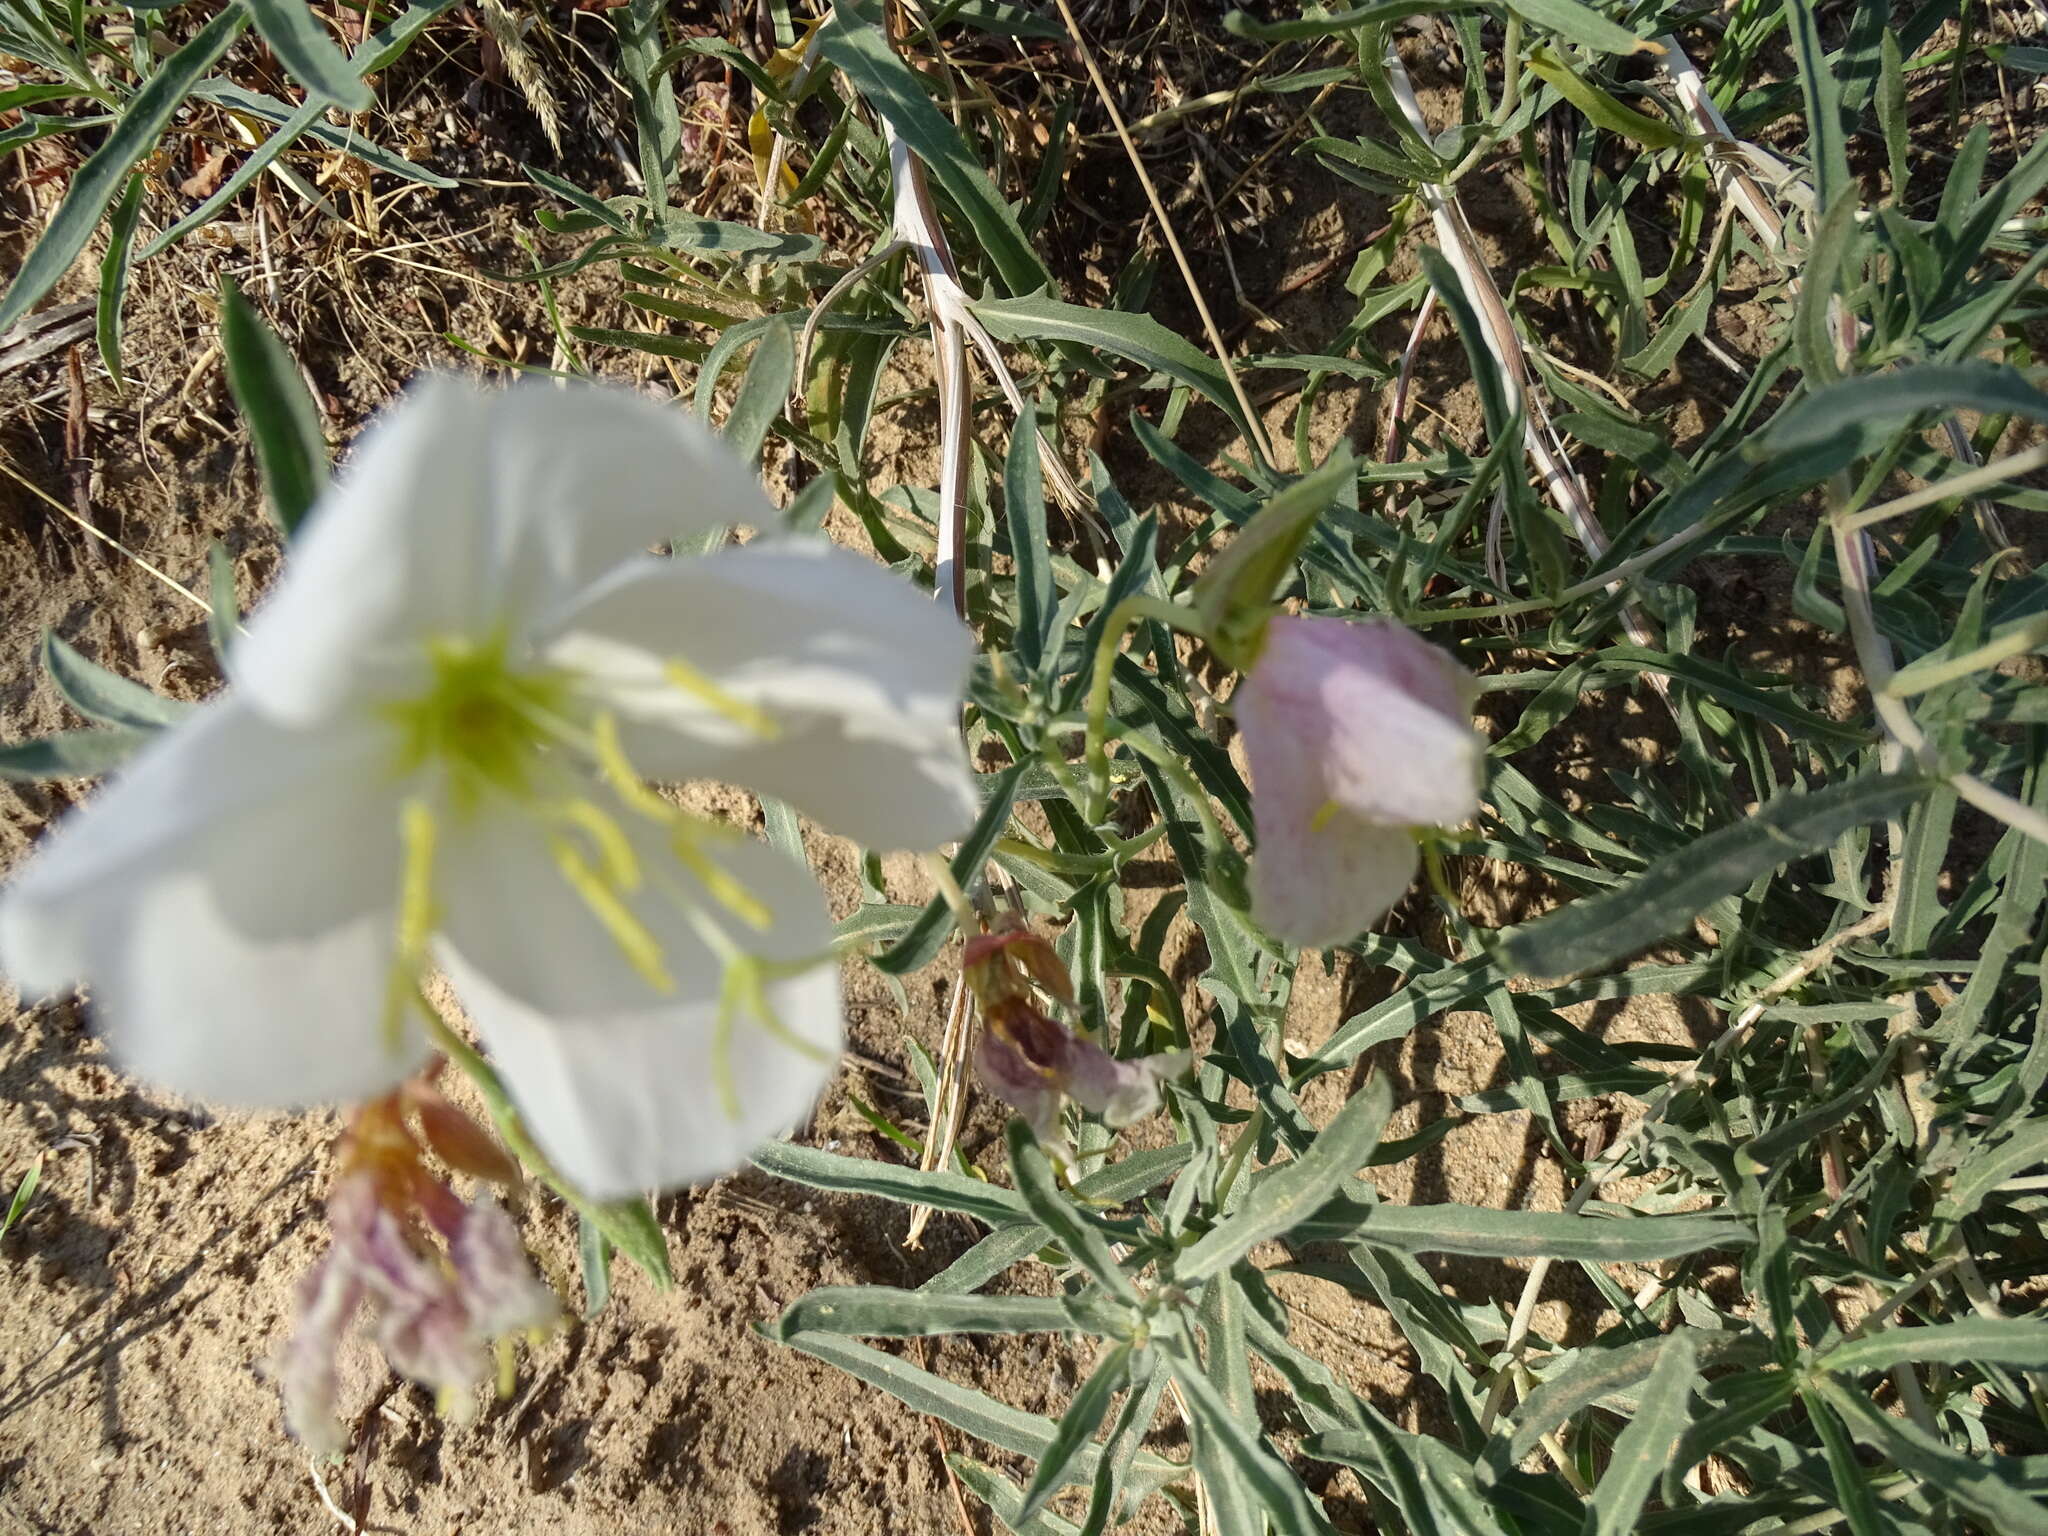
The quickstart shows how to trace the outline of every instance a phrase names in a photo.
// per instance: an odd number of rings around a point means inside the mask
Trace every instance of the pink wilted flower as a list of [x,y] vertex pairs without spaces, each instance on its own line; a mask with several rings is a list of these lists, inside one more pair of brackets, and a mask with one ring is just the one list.
[[[333,1245],[300,1283],[296,1326],[275,1367],[289,1428],[316,1456],[338,1452],[347,1441],[336,1411],[337,1353],[367,1303],[373,1314],[372,1335],[391,1368],[433,1390],[441,1413],[460,1422],[473,1411],[472,1388],[490,1374],[496,1345],[502,1386],[509,1387],[509,1339],[552,1326],[560,1314],[555,1296],[534,1274],[515,1225],[494,1198],[465,1202],[424,1163],[427,1145],[453,1166],[494,1183],[517,1183],[518,1166],[424,1078],[358,1109],[340,1145],[340,1168],[327,1202]],[[418,1116],[419,1134],[406,1122],[408,1109]],[[446,1244],[446,1253],[427,1238],[430,1231]]]
[[1470,724],[1474,681],[1463,667],[1398,623],[1281,616],[1271,620],[1261,649],[1233,700],[1249,760],[1258,843],[1252,874],[1252,911],[1266,931],[1292,944],[1319,948],[1348,941],[1382,917],[1410,886],[1420,860],[1414,829],[1462,823],[1477,811],[1485,741]]
[[1169,1052],[1122,1061],[1050,1017],[1038,1005],[1033,984],[1061,1005],[1073,1003],[1072,981],[1051,945],[1024,926],[1005,926],[970,939],[963,953],[963,971],[982,1013],[984,1030],[977,1054],[978,1067],[989,1086],[1023,1118],[1041,1143],[1060,1149],[1058,1115],[1063,1099],[1069,1097],[1113,1127],[1125,1126],[1159,1107],[1161,1082],[1186,1069],[1188,1053]]

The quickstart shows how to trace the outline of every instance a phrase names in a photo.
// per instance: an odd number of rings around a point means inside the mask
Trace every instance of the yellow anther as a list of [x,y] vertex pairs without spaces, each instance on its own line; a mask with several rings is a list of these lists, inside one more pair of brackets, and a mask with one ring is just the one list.
[[557,808],[561,816],[588,834],[596,847],[604,867],[605,877],[614,887],[628,893],[639,890],[642,879],[639,864],[629,841],[617,821],[591,800],[579,797],[565,802]]
[[772,740],[780,735],[780,723],[758,707],[736,697],[686,662],[672,658],[664,663],[664,675],[672,685],[725,718],[764,740]]
[[624,751],[615,717],[606,711],[595,718],[592,729],[594,750],[600,771],[613,789],[632,809],[652,819],[672,823],[680,814],[679,809],[654,792],[634,769]]
[[729,964],[726,968],[710,1045],[710,1067],[713,1084],[726,1117],[735,1122],[740,1118],[741,1108],[731,1069],[730,1056],[736,1009],[743,1001],[744,982],[739,979],[743,966]]
[[514,1341],[510,1336],[506,1336],[493,1341],[497,1370],[497,1397],[501,1400],[510,1399],[516,1386],[516,1361]]
[[1311,819],[1310,830],[1320,832],[1344,809],[1337,800],[1326,800]]
[[433,881],[437,828],[432,808],[422,799],[410,798],[401,807],[400,828],[403,853],[394,950],[383,1015],[383,1037],[387,1048],[396,1053],[402,1045],[401,1020],[427,950],[436,919],[433,897]]
[[716,902],[734,916],[758,931],[766,931],[773,926],[773,913],[735,877],[704,852],[691,834],[702,829],[688,827],[679,829],[671,844],[675,856]]
[[676,984],[663,965],[661,945],[610,884],[583,857],[579,850],[565,838],[553,838],[550,845],[562,874],[596,919],[603,925],[628,962],[654,990],[664,993],[675,992]]

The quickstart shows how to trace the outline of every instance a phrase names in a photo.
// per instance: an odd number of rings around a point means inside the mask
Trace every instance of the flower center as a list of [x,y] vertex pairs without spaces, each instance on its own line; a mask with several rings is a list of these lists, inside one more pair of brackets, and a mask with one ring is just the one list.
[[404,772],[437,766],[446,772],[456,807],[470,809],[489,790],[522,796],[532,790],[531,771],[571,690],[567,674],[547,669],[519,669],[511,664],[503,636],[485,638],[443,637],[427,642],[431,679],[423,693],[390,706],[388,712],[400,734],[400,765]]

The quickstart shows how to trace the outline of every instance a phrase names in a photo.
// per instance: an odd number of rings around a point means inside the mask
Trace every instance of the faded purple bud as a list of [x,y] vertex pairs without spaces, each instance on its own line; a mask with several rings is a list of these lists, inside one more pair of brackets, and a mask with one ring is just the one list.
[[363,1285],[353,1269],[337,1251],[330,1251],[302,1278],[298,1287],[296,1328],[277,1362],[276,1372],[288,1428],[314,1456],[334,1455],[344,1448],[347,1436],[336,1414],[338,1349],[353,1323],[363,1297]]
[[452,1241],[451,1256],[475,1332],[492,1339],[548,1328],[561,1316],[555,1294],[536,1277],[514,1222],[494,1200],[485,1199],[469,1207]]
[[1185,1070],[1189,1059],[1186,1052],[1165,1053],[1124,1061],[1113,1057],[1094,1042],[1078,1036],[1027,1003],[1012,1001],[987,1010],[985,1031],[978,1053],[978,1064],[990,1087],[1023,1117],[1041,1143],[1058,1144],[1057,1117],[1062,1098],[1070,1097],[1113,1127],[1124,1127],[1159,1107],[1161,1082]]
[[1005,1038],[991,1031],[984,1033],[977,1050],[977,1065],[986,1084],[1024,1119],[1040,1142],[1052,1140],[1057,1132],[1057,1118],[1063,1095],[1057,1081],[1031,1062],[1020,1049]]
[[1262,650],[1232,702],[1250,761],[1258,839],[1252,882],[1253,911],[1267,931],[1295,945],[1322,947],[1348,941],[1382,917],[1409,887],[1419,860],[1412,829],[1461,823],[1477,811],[1485,742],[1470,724],[1473,678],[1453,660],[1396,622],[1280,617],[1271,621]]
[[[316,1455],[342,1450],[346,1434],[336,1415],[336,1354],[366,1302],[374,1317],[374,1337],[391,1369],[434,1390],[441,1413],[463,1422],[474,1412],[473,1387],[490,1376],[492,1341],[546,1327],[560,1315],[554,1296],[535,1276],[513,1221],[493,1199],[467,1205],[419,1161],[417,1144],[405,1133],[395,1097],[360,1109],[344,1143],[343,1166],[327,1201],[333,1245],[300,1285],[297,1324],[275,1367],[289,1427]],[[437,1230],[449,1244],[445,1255],[431,1238]]]
[[1187,1070],[1191,1057],[1186,1051],[1168,1052],[1126,1060],[1115,1058],[1087,1039],[1071,1038],[1066,1054],[1065,1086],[1068,1095],[1113,1128],[1121,1128],[1158,1109],[1161,1101],[1160,1083]]

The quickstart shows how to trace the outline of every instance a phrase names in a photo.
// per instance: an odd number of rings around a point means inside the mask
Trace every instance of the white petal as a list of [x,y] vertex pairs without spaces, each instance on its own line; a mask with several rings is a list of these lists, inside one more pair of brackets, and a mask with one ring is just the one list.
[[[715,778],[780,796],[832,830],[876,848],[931,848],[958,838],[972,825],[979,804],[959,734],[958,715],[974,647],[965,627],[905,581],[857,556],[819,541],[774,541],[725,550],[704,559],[645,563],[622,573],[564,621],[564,635],[549,652],[556,662],[585,671],[624,720],[635,767],[657,779]],[[768,740],[663,677],[663,659],[678,658],[728,696],[769,716],[778,729]]]
[[398,882],[396,794],[378,738],[279,730],[232,696],[211,705],[169,735],[57,831],[0,900],[0,953],[12,977],[36,991],[90,982],[96,1020],[126,1068],[175,1092],[210,1100],[275,1108],[368,1097],[398,1083],[424,1060],[425,1045],[408,1019],[395,1039],[386,1039],[382,1012],[396,927],[392,909]]
[[307,724],[330,716],[345,700],[384,681],[384,669],[406,664],[427,632],[466,633],[484,626],[488,591],[476,558],[488,504],[488,397],[453,378],[440,377],[419,385],[366,429],[333,485],[322,495],[290,550],[285,571],[250,620],[232,659],[237,685],[263,712],[286,723]]
[[725,916],[719,924],[736,943],[764,959],[823,959],[792,977],[767,984],[768,1001],[782,1029],[808,1046],[798,1050],[747,1016],[733,1023],[726,1061],[738,1113],[722,1100],[716,1062],[721,968],[678,910],[657,892],[663,878],[701,895],[669,857],[659,833],[641,822],[627,829],[648,880],[632,907],[658,941],[676,991],[660,993],[628,965],[611,935],[569,887],[535,827],[500,816],[481,824],[450,871],[441,959],[542,1150],[571,1183],[597,1199],[699,1181],[733,1170],[753,1148],[800,1123],[837,1063],[842,1028],[837,969],[828,957],[829,925],[822,897],[806,869],[746,838],[718,847],[718,859],[775,917],[765,934]]
[[1330,947],[1350,941],[1379,921],[1411,886],[1419,861],[1418,847],[1407,829],[1381,827],[1341,810],[1316,829],[1262,827],[1251,873],[1252,912],[1261,926],[1276,938],[1304,948]]
[[751,470],[688,413],[624,389],[527,383],[489,392],[443,376],[419,385],[366,432],[336,483],[314,509],[274,592],[256,614],[236,655],[237,677],[267,713],[296,724],[324,718],[349,696],[401,687],[427,635],[518,636],[596,579],[656,542],[732,522],[764,523],[773,515]]

